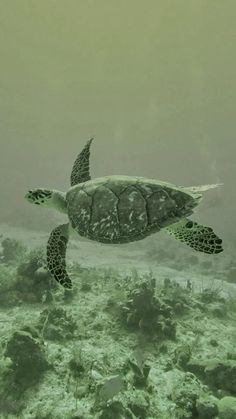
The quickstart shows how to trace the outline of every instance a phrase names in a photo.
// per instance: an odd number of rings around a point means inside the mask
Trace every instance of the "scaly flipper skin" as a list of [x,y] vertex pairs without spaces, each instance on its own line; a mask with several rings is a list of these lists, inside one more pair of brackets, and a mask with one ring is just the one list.
[[68,289],[72,289],[72,283],[67,273],[66,268],[66,263],[65,259],[66,255],[66,251],[69,235],[69,224],[64,224],[59,226],[52,230],[47,245],[47,266],[49,271],[52,275],[63,287]]
[[81,152],[78,156],[73,166],[70,180],[71,182],[71,186],[87,181],[91,179],[89,171],[89,166],[90,150],[90,146],[93,140],[93,138],[91,138],[86,144]]
[[171,225],[165,229],[169,234],[173,236],[177,239],[193,248],[198,251],[211,254],[219,253],[223,251],[222,244],[222,240],[213,232],[212,228],[200,225],[186,218],[179,222]]

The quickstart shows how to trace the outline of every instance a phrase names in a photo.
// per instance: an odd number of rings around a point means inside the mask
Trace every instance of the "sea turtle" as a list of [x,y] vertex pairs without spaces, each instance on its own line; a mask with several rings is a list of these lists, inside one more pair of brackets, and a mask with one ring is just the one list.
[[71,289],[73,284],[66,271],[66,249],[71,226],[79,235],[98,242],[107,243],[125,243],[140,240],[163,229],[168,233],[198,251],[213,254],[222,252],[222,240],[214,234],[212,228],[203,226],[187,218],[193,213],[194,209],[199,203],[202,197],[201,192],[219,186],[218,184],[193,187],[179,187],[169,183],[143,177],[114,175],[102,177],[91,180],[89,168],[90,146],[93,139],[90,139],[86,144],[74,163],[70,179],[71,186],[67,193],[42,188],[30,190],[25,196],[28,201],[37,205],[54,208],[67,214],[69,218],[69,223],[58,226],[52,231],[47,244],[47,267],[49,271],[58,282],[66,288]]

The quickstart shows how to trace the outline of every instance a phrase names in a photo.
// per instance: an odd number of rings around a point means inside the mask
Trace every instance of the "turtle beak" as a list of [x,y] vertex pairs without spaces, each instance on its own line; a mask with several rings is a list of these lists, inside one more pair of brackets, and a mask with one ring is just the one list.
[[27,192],[24,197],[27,201],[32,202],[33,202],[32,195],[32,190],[31,190]]

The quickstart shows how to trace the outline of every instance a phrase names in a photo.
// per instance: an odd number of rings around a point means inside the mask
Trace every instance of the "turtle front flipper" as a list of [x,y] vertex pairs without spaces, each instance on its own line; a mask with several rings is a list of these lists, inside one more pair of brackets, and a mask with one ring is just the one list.
[[91,138],[86,144],[83,149],[78,156],[73,166],[70,180],[71,182],[71,186],[87,181],[91,179],[89,171],[89,166],[90,150],[90,146],[93,140],[93,138]]
[[222,240],[213,232],[212,228],[201,225],[188,219],[182,219],[182,220],[165,228],[166,231],[177,239],[193,248],[198,251],[211,254],[219,253],[223,251]]
[[65,261],[66,254],[66,250],[69,237],[69,223],[58,226],[52,230],[47,245],[47,267],[49,271],[52,275],[64,288],[71,289],[72,287],[72,283],[67,273],[66,268],[66,259]]

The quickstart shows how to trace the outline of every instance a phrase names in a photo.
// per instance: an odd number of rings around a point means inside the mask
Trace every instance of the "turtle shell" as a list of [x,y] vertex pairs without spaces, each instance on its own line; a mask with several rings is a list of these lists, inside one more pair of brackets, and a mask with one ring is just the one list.
[[147,236],[158,231],[162,228],[178,221],[183,217],[191,215],[198,202],[193,195],[173,185],[155,180],[140,177],[120,176],[115,175],[87,181],[71,188],[67,194],[68,215],[73,228],[77,231],[79,235],[84,236],[90,239],[105,243],[125,243],[142,239]]

